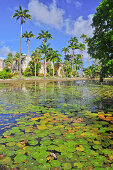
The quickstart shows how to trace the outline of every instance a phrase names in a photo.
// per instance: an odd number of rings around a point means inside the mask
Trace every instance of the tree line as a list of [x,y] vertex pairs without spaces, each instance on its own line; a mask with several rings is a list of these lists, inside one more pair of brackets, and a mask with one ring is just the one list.
[[[113,14],[113,4],[111,0],[103,0],[99,5],[96,10],[96,12],[93,18],[92,22],[92,26],[94,30],[92,38],[88,38],[86,35],[82,34],[80,38],[84,39],[83,40],[83,43],[79,43],[77,38],[72,36],[68,42],[68,46],[63,48],[62,51],[65,55],[64,62],[62,62],[61,58],[61,54],[56,50],[55,50],[49,46],[51,45],[47,43],[49,39],[53,39],[52,35],[47,31],[40,30],[42,31],[37,35],[36,39],[42,40],[42,44],[34,51],[32,52],[31,57],[32,67],[34,67],[34,73],[36,77],[36,71],[38,63],[43,59],[44,61],[44,77],[46,77],[47,61],[52,61],[53,65],[53,68],[52,73],[54,78],[55,72],[55,64],[58,63],[63,63],[63,72],[69,77],[78,76],[81,70],[81,77],[84,70],[85,75],[87,76],[94,77],[99,75],[100,73],[100,81],[103,81],[103,78],[107,76],[112,76],[113,74],[113,26],[112,22]],[[27,40],[27,47],[28,51],[27,54],[29,57],[29,40],[30,38],[34,38],[36,36],[30,31],[31,32],[26,31],[26,32],[22,34],[22,26],[28,18],[29,19],[31,20],[31,16],[28,14],[29,10],[23,10],[21,6],[20,5],[19,10],[15,10],[16,13],[12,16],[14,18],[15,16],[17,20],[20,19],[21,27],[20,26],[21,31],[20,36],[20,53],[17,53],[14,58],[17,61],[20,74],[20,79],[21,77],[21,42],[22,38],[26,38]],[[84,44],[87,44],[88,50],[88,66],[87,68],[83,68],[83,62],[84,50],[86,49],[86,45]],[[12,63],[11,53],[6,60],[6,65],[10,64],[11,61]],[[92,66],[89,66],[89,62],[90,58],[92,58],[94,62]],[[80,50],[82,52],[79,54],[75,53],[76,50]]]

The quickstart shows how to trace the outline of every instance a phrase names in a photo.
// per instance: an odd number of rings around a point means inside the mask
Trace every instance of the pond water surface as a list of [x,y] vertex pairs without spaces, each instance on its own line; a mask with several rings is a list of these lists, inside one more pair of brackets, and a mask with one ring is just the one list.
[[44,82],[26,82],[22,83],[20,82],[12,84],[8,83],[0,83],[0,165],[0,169],[14,169],[28,170],[47,169],[57,170],[66,169],[113,169],[113,85],[100,85],[93,81],[86,81],[48,82]]

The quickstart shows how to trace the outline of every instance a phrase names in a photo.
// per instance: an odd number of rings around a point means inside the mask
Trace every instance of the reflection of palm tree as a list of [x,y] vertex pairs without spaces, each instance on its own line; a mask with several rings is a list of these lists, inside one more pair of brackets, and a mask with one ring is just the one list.
[[39,49],[37,48],[34,52],[33,51],[31,56],[33,63],[34,61],[35,67],[35,79],[36,77],[36,67],[37,63],[41,60],[41,53]]
[[19,6],[19,10],[15,10],[16,14],[15,12],[12,17],[16,17],[17,21],[19,19],[21,19],[21,27],[20,40],[20,79],[21,77],[21,46],[22,32],[22,24],[26,22],[25,21],[26,19],[30,19],[31,21],[31,16],[28,14],[29,10],[23,10],[21,6]]
[[29,56],[29,44],[30,38],[34,38],[35,35],[31,32],[33,31],[28,32],[27,30],[26,32],[22,34],[22,38],[25,37],[23,38],[27,38],[27,44],[28,54],[28,58]]
[[[39,33],[37,39],[40,39],[38,40],[43,39],[44,39],[43,42],[44,40],[43,45],[44,47],[45,45],[44,49],[45,47],[46,49],[46,43],[48,39],[52,38],[52,36],[47,30],[46,32],[42,30],[41,29],[41,33]],[[46,52],[48,51],[42,52],[45,54],[44,57],[44,79],[46,77]]]

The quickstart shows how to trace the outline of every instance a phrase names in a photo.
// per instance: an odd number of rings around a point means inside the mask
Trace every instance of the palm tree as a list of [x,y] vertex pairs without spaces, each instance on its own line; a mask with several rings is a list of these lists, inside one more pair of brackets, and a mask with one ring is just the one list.
[[18,72],[19,70],[19,65],[20,53],[17,52],[14,57],[14,59],[16,62],[17,68],[16,66]]
[[83,38],[83,42],[84,44],[87,37],[87,35],[83,34],[79,37],[82,38]]
[[61,55],[59,54],[57,50],[52,50],[54,49],[50,48],[47,54],[47,59],[48,59],[53,62],[53,78],[54,76],[54,62],[56,61],[60,61],[60,59]]
[[65,56],[65,59],[68,52],[69,54],[69,48],[68,47],[64,47],[64,49],[63,47],[61,52],[64,52]]
[[8,53],[8,57],[4,60],[6,67],[11,69],[11,73],[12,73],[12,69],[13,61],[13,55],[10,51],[10,53]]
[[15,10],[16,14],[15,12],[12,17],[14,18],[15,16],[17,21],[19,18],[21,21],[21,26],[20,39],[20,79],[21,77],[21,46],[22,32],[22,24],[26,22],[25,21],[26,19],[30,19],[31,21],[31,16],[27,13],[30,11],[25,9],[24,11],[21,6],[19,6],[19,10]]
[[46,64],[47,54],[49,49],[49,45],[51,44],[48,44],[42,43],[42,46],[41,44],[39,48],[42,54],[44,54],[44,59],[43,57],[44,61],[44,79],[46,76]]
[[32,52],[31,58],[34,63],[35,67],[35,79],[36,77],[36,67],[37,63],[41,60],[41,52],[39,48],[36,49],[36,50]]
[[25,37],[23,38],[27,38],[27,44],[28,54],[28,58],[29,56],[29,44],[30,38],[34,38],[35,35],[31,32],[33,31],[27,32],[29,31],[24,31],[26,32],[22,34],[22,38]]
[[47,48],[46,44],[47,40],[51,38],[53,38],[51,34],[47,31],[46,32],[42,30],[41,29],[41,33],[39,33],[37,38],[35,39],[40,39],[38,40],[43,39],[43,45],[42,49],[44,50],[45,47],[45,53],[43,50],[44,56],[44,79],[46,76],[46,56],[47,50],[46,46]]
[[[85,44],[80,43],[79,46],[79,48],[81,52],[81,58],[83,62],[83,50],[85,50]],[[83,70],[83,65],[82,67],[82,72]]]
[[78,41],[76,37],[72,37],[74,38],[70,37],[72,38],[68,41],[70,43],[69,48],[73,49],[72,50],[72,72],[73,74],[74,66],[74,56],[75,58],[74,50],[79,48],[79,46]]

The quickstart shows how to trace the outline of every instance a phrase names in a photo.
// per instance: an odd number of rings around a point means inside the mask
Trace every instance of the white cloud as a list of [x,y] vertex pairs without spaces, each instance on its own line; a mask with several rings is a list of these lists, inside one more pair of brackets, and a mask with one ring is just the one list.
[[3,45],[0,49],[0,58],[4,59],[4,58],[8,56],[8,53],[12,52],[13,56],[16,54],[16,51],[11,51],[8,46]]
[[[88,15],[88,18],[86,19],[83,18],[83,16],[78,17],[76,20],[72,20],[69,18],[64,18],[64,13],[66,12],[62,9],[57,7],[56,0],[53,0],[52,4],[51,4],[48,6],[38,0],[30,0],[29,5],[28,3],[28,8],[33,19],[34,24],[39,26],[40,25],[44,25],[44,24],[57,29],[65,31],[68,34],[80,37],[80,35],[84,33],[85,34],[90,37],[93,33],[93,30],[91,26],[93,14]],[[80,7],[82,5],[79,1],[75,0],[75,1],[70,0],[66,0],[67,3],[75,3],[76,7]]]
[[11,52],[9,48],[10,47],[4,46],[0,48],[0,57],[4,57],[8,55],[9,52]]
[[45,24],[52,26],[53,28],[60,29],[63,27],[63,20],[64,10],[59,8],[57,8],[56,4],[56,0],[53,0],[53,3],[48,6],[43,3],[42,3],[38,0],[30,0],[29,5],[28,3],[28,8],[32,17],[34,20],[36,25]]
[[91,26],[93,15],[94,14],[89,14],[87,19],[84,19],[83,16],[78,17],[75,21],[73,19],[73,21],[69,19],[66,19],[65,23],[66,29],[66,33],[71,34],[69,35],[74,35],[79,37],[83,34],[85,34],[89,37],[91,37],[93,34],[93,30]]
[[75,1],[74,3],[77,8],[82,6],[82,5],[79,1]]

